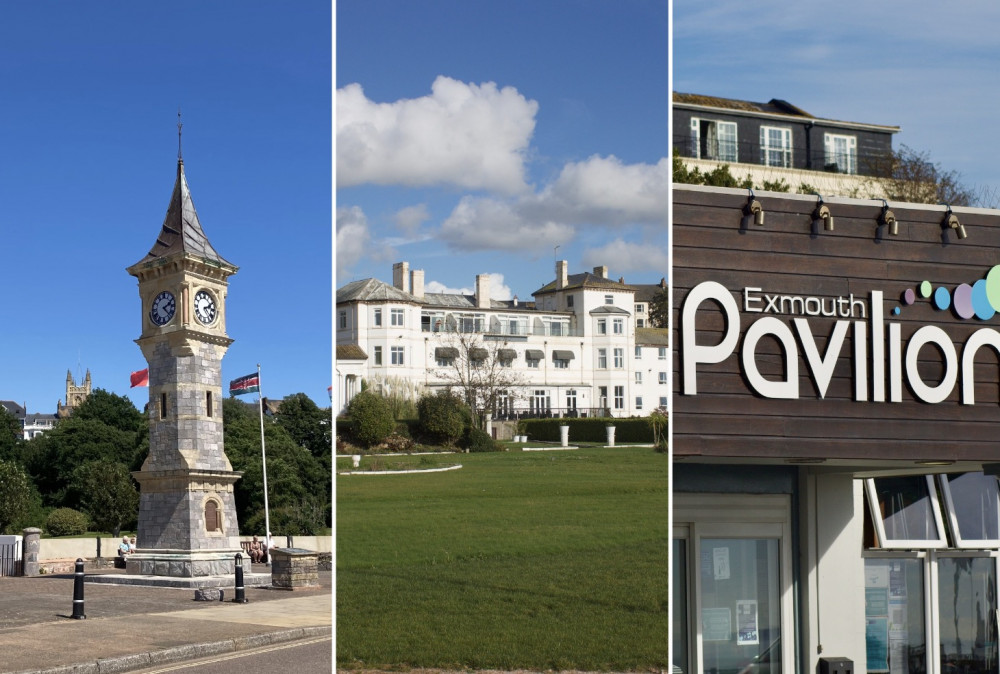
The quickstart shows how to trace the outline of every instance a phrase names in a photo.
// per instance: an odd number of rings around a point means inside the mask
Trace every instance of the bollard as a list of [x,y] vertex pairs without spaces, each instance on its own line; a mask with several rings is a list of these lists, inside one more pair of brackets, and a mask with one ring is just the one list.
[[235,596],[233,600],[236,603],[249,603],[245,596],[244,580],[242,562],[242,555],[238,552],[235,556]]
[[84,608],[84,563],[83,559],[78,558],[75,563],[74,586],[73,609],[72,618],[77,619],[85,619]]

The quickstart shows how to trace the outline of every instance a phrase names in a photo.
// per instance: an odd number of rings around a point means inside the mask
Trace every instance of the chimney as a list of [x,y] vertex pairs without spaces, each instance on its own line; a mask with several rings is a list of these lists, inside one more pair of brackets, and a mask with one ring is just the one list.
[[409,292],[409,285],[408,262],[398,262],[393,265],[393,287],[405,292]]
[[666,287],[665,277],[662,277],[660,282],[659,285],[661,289],[665,289]]
[[513,306],[516,307],[518,306],[518,298],[516,294],[515,294],[513,298]]
[[620,277],[618,281],[618,283],[624,285],[625,283],[624,277]]
[[410,272],[410,278],[411,292],[416,298],[421,299],[424,297],[424,270],[414,270]]
[[562,289],[568,285],[568,261],[562,260],[556,262],[556,289]]
[[491,306],[490,301],[490,280],[488,274],[481,274],[476,276],[475,299],[477,308],[488,308]]
[[608,270],[607,266],[597,266],[599,267],[594,267],[593,271],[594,275],[599,277],[605,279],[607,278]]

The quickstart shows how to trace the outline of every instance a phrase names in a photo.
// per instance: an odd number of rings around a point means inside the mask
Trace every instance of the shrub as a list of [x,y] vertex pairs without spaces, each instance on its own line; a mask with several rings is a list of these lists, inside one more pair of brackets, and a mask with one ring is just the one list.
[[587,442],[604,443],[606,439],[606,426],[610,424],[616,426],[616,444],[631,443],[649,443],[654,441],[652,428],[647,418],[643,417],[623,418],[594,418],[531,419],[521,420],[519,427],[535,441],[559,442],[560,438],[559,426],[564,424],[570,426],[569,437],[571,442]]
[[394,432],[394,433],[387,437],[384,443],[386,451],[397,453],[408,452],[412,450],[414,446],[414,441],[410,438]]
[[83,513],[70,508],[60,508],[51,512],[48,517],[45,524],[45,529],[50,536],[65,536],[80,535],[84,534],[87,530],[89,523],[87,515]]
[[503,451],[505,448],[503,444],[496,441],[486,432],[474,427],[469,427],[465,435],[463,443],[464,447],[470,452],[488,452]]
[[424,395],[417,404],[418,416],[421,430],[430,440],[451,446],[461,437],[467,425],[466,421],[467,415],[463,413],[463,404],[459,398],[447,392],[441,392],[435,395]]
[[364,391],[353,398],[348,407],[348,411],[351,421],[353,438],[364,447],[370,447],[380,443],[393,432],[395,425],[391,409],[384,399],[379,395],[370,391]]

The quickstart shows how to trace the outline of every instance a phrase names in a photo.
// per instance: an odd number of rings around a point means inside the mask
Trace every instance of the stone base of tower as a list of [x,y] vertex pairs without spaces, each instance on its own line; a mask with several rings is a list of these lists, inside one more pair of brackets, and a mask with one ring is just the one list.
[[195,578],[205,576],[233,576],[235,572],[235,554],[242,554],[245,572],[249,570],[250,561],[240,548],[228,550],[146,550],[140,549],[126,558],[126,575],[137,575],[165,576],[176,578]]

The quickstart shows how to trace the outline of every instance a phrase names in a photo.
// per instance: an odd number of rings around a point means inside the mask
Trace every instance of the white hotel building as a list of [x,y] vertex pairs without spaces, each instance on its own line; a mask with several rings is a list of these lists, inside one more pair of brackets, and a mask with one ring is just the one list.
[[607,267],[596,267],[592,273],[569,274],[567,261],[557,261],[555,279],[533,293],[534,302],[490,299],[489,275],[477,275],[474,295],[424,292],[424,271],[410,270],[406,261],[394,264],[392,286],[372,278],[352,282],[337,290],[337,407],[340,412],[361,388],[361,382],[412,398],[453,385],[454,359],[465,357],[456,346],[458,336],[472,336],[480,347],[468,350],[474,361],[477,354],[495,353],[519,383],[498,406],[493,415],[499,419],[515,416],[642,416],[668,404],[668,330],[648,326],[649,298],[666,285],[632,285],[608,279]]

